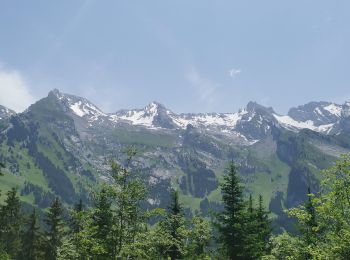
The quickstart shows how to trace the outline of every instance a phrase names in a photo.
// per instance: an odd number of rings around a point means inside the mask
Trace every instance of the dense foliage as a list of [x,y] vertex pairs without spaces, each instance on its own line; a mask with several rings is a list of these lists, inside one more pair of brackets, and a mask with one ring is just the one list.
[[[15,188],[8,191],[0,208],[0,259],[125,259],[298,259],[350,259],[350,159],[345,155],[332,167],[324,171],[320,192],[313,194],[309,187],[307,200],[300,206],[287,211],[289,216],[297,219],[298,235],[285,232],[279,235],[271,237],[271,224],[268,213],[264,208],[261,195],[255,202],[253,197],[245,198],[243,192],[244,188],[241,184],[235,164],[231,162],[224,174],[221,186],[223,210],[214,213],[211,221],[200,216],[195,216],[191,219],[187,219],[177,191],[172,192],[170,203],[166,209],[145,210],[141,204],[147,197],[147,190],[140,177],[140,173],[131,170],[129,166],[136,151],[130,148],[127,153],[126,164],[111,163],[111,175],[113,179],[109,184],[103,184],[93,198],[94,203],[92,207],[86,207],[81,199],[72,209],[67,208],[59,198],[54,198],[42,219],[43,223],[39,222],[39,217],[36,210],[26,213]],[[154,225],[150,225],[150,219],[155,217],[159,220]]]
[[285,233],[272,239],[273,249],[271,253],[266,259],[349,259],[350,253],[350,162],[349,157],[344,156],[332,167],[323,171],[324,177],[321,183],[322,188],[320,192],[316,194],[312,194],[309,189],[309,197],[303,205],[288,211],[289,215],[297,219],[300,235],[295,236]]
[[[7,193],[4,204],[0,207],[0,259],[129,259],[257,259],[269,253],[270,222],[261,197],[254,203],[252,196],[247,201],[243,195],[243,189],[237,176],[237,169],[233,162],[229,164],[221,185],[224,207],[223,211],[213,215],[212,221],[197,215],[190,219],[185,217],[184,205],[181,204],[178,192],[173,190],[167,209],[146,210],[141,204],[147,199],[147,190],[138,171],[131,170],[131,163],[136,151],[130,147],[127,152],[127,160],[122,164],[111,161],[111,181],[102,185],[97,192],[93,194],[93,206],[86,207],[81,199],[76,205],[70,209],[58,197],[54,198],[42,217],[34,210],[28,213],[23,212],[19,196],[15,188]],[[152,225],[150,219],[157,219],[156,223]]]

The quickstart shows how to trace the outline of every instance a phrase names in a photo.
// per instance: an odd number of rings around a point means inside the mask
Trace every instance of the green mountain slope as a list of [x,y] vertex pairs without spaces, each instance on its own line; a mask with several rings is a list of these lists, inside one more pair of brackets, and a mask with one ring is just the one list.
[[[308,185],[314,191],[318,190],[321,177],[320,170],[330,166],[341,153],[349,153],[350,139],[346,127],[336,134],[318,133],[310,130],[292,131],[280,126],[270,114],[274,111],[253,104],[254,117],[243,118],[239,124],[240,133],[248,133],[257,140],[248,144],[237,142],[237,138],[222,131],[197,127],[189,125],[183,128],[149,128],[122,122],[115,123],[111,122],[108,115],[99,112],[98,117],[89,111],[83,116],[77,116],[72,109],[71,102],[81,104],[88,101],[70,95],[64,99],[59,92],[51,92],[48,96],[30,107],[26,112],[8,117],[0,120],[0,160],[7,165],[0,183],[0,191],[5,192],[15,185],[20,191],[23,201],[44,209],[55,196],[59,196],[66,205],[71,205],[81,198],[89,204],[91,194],[102,182],[109,181],[109,159],[123,161],[125,148],[133,144],[139,151],[131,167],[141,170],[141,174],[149,189],[148,199],[145,206],[151,208],[164,206],[168,203],[171,187],[179,190],[183,203],[189,207],[187,212],[208,214],[210,209],[220,209],[220,192],[218,185],[227,162],[233,160],[238,165],[242,181],[246,186],[245,194],[262,195],[266,204],[277,218],[279,226],[287,225],[283,220],[283,209],[300,204],[305,200]],[[87,102],[87,107],[96,109]]]

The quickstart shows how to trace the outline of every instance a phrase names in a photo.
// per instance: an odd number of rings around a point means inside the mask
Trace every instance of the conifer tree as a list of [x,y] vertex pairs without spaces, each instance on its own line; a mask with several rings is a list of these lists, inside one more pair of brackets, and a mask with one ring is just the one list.
[[186,259],[205,259],[209,258],[208,246],[209,246],[212,236],[212,231],[211,226],[209,221],[199,216],[192,217],[191,226],[188,236],[189,243],[187,247],[187,254]]
[[257,215],[256,215],[258,226],[257,224],[258,244],[257,242],[258,249],[257,256],[261,257],[263,255],[267,254],[269,249],[268,247],[268,243],[271,236],[271,221],[269,217],[269,212],[265,210],[263,203],[263,199],[262,195],[259,195],[259,201],[257,211]]
[[116,222],[113,226],[113,235],[117,242],[115,246],[114,255],[119,256],[130,257],[129,252],[124,252],[127,246],[134,243],[136,235],[144,230],[145,226],[145,214],[140,204],[146,197],[146,190],[145,186],[138,175],[137,171],[132,171],[131,166],[132,161],[137,152],[137,150],[133,147],[129,147],[126,152],[127,159],[123,165],[113,161],[111,165],[112,169],[112,175],[114,182],[111,187],[115,194],[115,199],[113,204],[115,207],[115,218]]
[[46,215],[45,221],[47,225],[47,229],[46,236],[47,240],[46,243],[45,258],[48,260],[56,260],[58,256],[58,250],[62,244],[62,240],[64,235],[64,230],[63,209],[60,200],[56,197],[52,203]]
[[22,259],[33,260],[42,259],[43,255],[42,254],[42,235],[40,231],[40,227],[38,223],[37,214],[35,209],[33,209],[33,211],[30,215],[27,222],[27,227],[25,231],[24,232],[22,240],[22,248],[21,257]]
[[300,232],[300,236],[298,238],[300,242],[299,252],[302,258],[309,259],[313,258],[312,252],[311,252],[316,245],[317,241],[317,235],[318,225],[316,217],[316,209],[314,205],[314,197],[311,193],[310,187],[308,187],[308,197],[304,204],[297,208],[291,209],[289,212],[290,216],[296,217],[299,221],[297,226]]
[[247,206],[247,210],[245,214],[244,220],[244,224],[243,228],[244,232],[243,243],[244,251],[244,255],[245,259],[256,259],[260,256],[259,251],[259,244],[261,244],[261,242],[259,238],[259,223],[257,215],[257,211],[254,207],[254,202],[251,194],[250,194]]
[[21,230],[20,230],[22,223],[23,219],[21,211],[21,203],[15,188],[13,188],[7,193],[7,197],[5,201],[5,205],[1,207],[0,214],[0,244],[2,244],[3,250],[12,258],[17,258],[19,254],[21,246],[21,238],[20,234]]
[[104,241],[100,240],[96,240],[94,237],[96,233],[97,227],[93,225],[92,213],[95,213],[94,209],[91,211],[85,208],[81,199],[74,206],[70,213],[71,216],[69,225],[70,229],[69,232],[69,236],[65,236],[59,249],[59,259],[71,259],[82,260],[89,259],[93,257],[97,258],[102,256],[100,255],[106,252],[102,245],[99,245]]
[[84,205],[81,199],[80,199],[78,203],[74,205],[74,207],[72,215],[73,215],[70,222],[70,227],[72,232],[75,233],[79,233],[83,227],[79,217],[80,213],[82,213],[84,210]]
[[0,176],[3,176],[2,169],[3,168],[5,168],[5,164],[0,162]]
[[216,214],[214,224],[217,228],[219,235],[219,243],[221,246],[228,259],[244,259],[244,243],[244,219],[245,211],[244,213],[245,204],[244,204],[242,187],[239,183],[238,173],[235,164],[231,161],[224,175],[221,185],[222,197],[224,208],[222,212]]
[[162,248],[164,257],[170,257],[171,260],[183,258],[184,252],[186,233],[185,220],[182,206],[179,201],[179,196],[177,191],[173,191],[171,195],[171,201],[168,207],[167,213],[165,219],[160,223],[160,227],[162,232],[168,239],[169,243],[166,248]]
[[300,228],[303,230],[301,230],[304,234],[304,238],[306,245],[310,245],[315,243],[316,241],[316,232],[315,230],[317,226],[316,213],[314,205],[312,200],[312,196],[311,191],[309,186],[308,188],[308,198],[305,204],[305,210],[308,216],[309,216],[305,222],[305,226]]
[[114,196],[110,189],[110,187],[104,184],[102,188],[99,192],[95,198],[95,202],[94,207],[92,214],[92,223],[91,223],[93,231],[92,237],[100,244],[101,250],[97,254],[96,258],[112,258],[113,252],[115,247],[116,239],[112,235],[112,231],[114,219],[112,207],[112,200]]
[[[1,240],[3,231],[2,221],[2,217],[0,215],[0,259],[4,259],[8,258],[8,256],[6,252],[4,252],[4,247],[3,249],[4,245],[2,243],[2,238]],[[6,166],[4,164],[0,162],[0,176],[3,176],[3,174],[1,170]],[[2,207],[0,204],[0,214],[1,212],[1,207]],[[1,189],[0,191],[0,198],[1,196]]]
[[[0,177],[4,175],[2,171],[3,168],[5,168],[5,164],[1,162],[0,163]],[[0,191],[0,198],[1,196],[1,189]]]

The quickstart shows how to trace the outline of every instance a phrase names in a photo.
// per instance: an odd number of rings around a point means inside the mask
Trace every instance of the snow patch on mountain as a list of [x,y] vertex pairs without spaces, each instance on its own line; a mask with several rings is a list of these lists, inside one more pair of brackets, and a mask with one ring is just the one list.
[[90,121],[94,121],[98,119],[102,116],[104,117],[108,115],[105,114],[94,105],[90,103],[81,101],[78,101],[69,106],[71,107],[70,108],[77,116],[82,117],[89,117]]
[[[158,115],[161,105],[155,102],[152,102],[147,106],[143,109],[129,110],[130,111],[124,110],[120,111],[115,114],[109,116],[109,119],[114,122],[126,121],[132,124],[133,125],[140,125],[151,128],[156,128],[153,123],[156,116]],[[168,110],[166,110],[166,115],[172,113]]]
[[8,118],[13,115],[17,113],[15,112],[14,111],[7,108],[1,105],[0,106],[0,119]]
[[124,110],[120,111],[115,114],[109,116],[110,120],[114,122],[120,122],[122,121],[131,123],[133,125],[138,125],[143,126],[149,128],[162,128],[155,126],[155,122],[156,118],[160,117],[164,120],[168,120],[170,124],[174,125],[177,128],[181,129],[185,129],[189,125],[196,127],[209,128],[213,127],[227,129],[232,129],[247,111],[243,110],[237,113],[218,113],[196,114],[182,114],[178,115],[167,109],[163,106],[155,102],[153,102],[143,109],[139,110]]
[[196,127],[212,127],[210,126],[221,127],[227,129],[233,129],[239,120],[241,120],[243,115],[247,114],[247,110],[242,110],[237,113],[219,113],[197,114],[182,114],[178,120],[181,122],[181,126],[184,128],[189,124],[190,124]]
[[81,101],[80,101],[76,103],[74,103],[74,104],[70,106],[71,110],[77,115],[81,117],[82,117],[87,114],[87,113],[80,108],[81,106]]
[[273,115],[280,124],[284,127],[290,130],[294,131],[298,131],[302,129],[308,129],[319,132],[328,133],[332,128],[334,124],[328,124],[317,126],[315,126],[314,122],[310,120],[308,120],[304,122],[295,120],[289,116],[284,116],[275,114]]
[[69,108],[72,113],[79,117],[84,118],[91,122],[107,117],[107,114],[103,113],[99,108],[86,99],[72,95],[62,93],[57,90],[55,90],[51,93],[56,96],[65,107]]
[[128,121],[132,123],[134,125],[142,125],[150,127],[154,126],[152,124],[155,114],[156,113],[148,114],[144,111],[140,110],[142,111],[128,111],[126,114],[119,117],[114,117],[115,119],[119,119]]
[[342,116],[341,115],[342,108],[340,107],[342,106],[337,105],[333,103],[329,105],[324,107],[322,107],[330,113],[338,117]]

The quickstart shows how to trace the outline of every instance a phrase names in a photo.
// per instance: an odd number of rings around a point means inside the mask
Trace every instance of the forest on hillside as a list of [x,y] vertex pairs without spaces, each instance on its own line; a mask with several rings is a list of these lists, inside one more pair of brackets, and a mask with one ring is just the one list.
[[127,160],[123,163],[111,162],[111,182],[102,184],[92,195],[93,206],[84,205],[83,200],[77,201],[74,207],[68,208],[57,198],[53,198],[47,211],[40,215],[36,209],[29,213],[23,210],[22,203],[15,187],[1,196],[5,196],[4,203],[0,207],[0,259],[21,259],[25,260],[44,259],[50,260],[65,259],[220,259],[349,259],[350,251],[350,158],[344,155],[330,168],[323,171],[320,193],[314,194],[308,191],[308,198],[303,205],[286,211],[289,217],[295,219],[297,232],[293,234],[286,232],[279,234],[272,234],[272,216],[264,207],[262,196],[256,198],[244,193],[244,188],[238,176],[239,169],[233,162],[229,162],[221,184],[223,210],[210,213],[210,218],[197,215],[187,219],[177,190],[172,191],[171,199],[167,208],[158,208],[146,211],[143,204],[147,197],[147,189],[142,180],[140,171],[131,170],[130,165],[137,151],[132,147],[127,150]]

